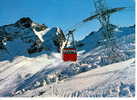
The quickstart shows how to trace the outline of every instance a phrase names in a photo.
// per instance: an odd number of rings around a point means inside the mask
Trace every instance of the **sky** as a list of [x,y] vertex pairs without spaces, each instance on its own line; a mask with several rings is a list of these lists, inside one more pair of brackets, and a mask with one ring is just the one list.
[[[60,27],[63,31],[67,32],[66,31],[72,28],[72,26],[80,22],[84,19],[90,16],[95,14],[95,9],[93,4],[93,0],[0,0],[0,26],[7,24],[15,23],[18,20],[23,17],[29,17],[34,21],[38,23],[47,25],[49,27]],[[129,7],[124,10],[111,15],[110,21],[111,23],[122,27],[123,26],[129,26],[135,24],[135,0],[106,0],[108,8],[123,7]],[[83,24],[75,28],[77,28],[77,29],[74,35],[75,35],[76,40],[80,40],[90,33],[90,32],[98,30],[100,26],[100,24],[97,20],[93,20],[93,21]]]

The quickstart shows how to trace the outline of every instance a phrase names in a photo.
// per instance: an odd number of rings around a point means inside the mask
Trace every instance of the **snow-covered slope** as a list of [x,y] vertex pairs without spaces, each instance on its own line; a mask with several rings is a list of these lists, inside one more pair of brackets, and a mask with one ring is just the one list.
[[76,96],[92,97],[109,96],[134,96],[135,94],[135,82],[134,84],[135,78],[135,59],[130,59],[127,61],[122,62],[106,66],[101,66],[100,63],[100,58],[96,55],[92,55],[97,53],[102,48],[98,48],[91,53],[86,54],[79,58],[79,62],[77,64],[69,62],[67,63],[62,62],[60,55],[56,54],[53,54],[51,58],[47,55],[44,55],[39,57],[33,58],[20,57],[13,61],[12,63],[8,62],[1,62],[0,65],[1,63],[0,71],[1,69],[0,78],[0,95],[3,96],[25,96],[29,97],[34,96],[62,96],[66,97],[71,96],[71,97]]
[[94,69],[93,70],[82,73],[71,78],[69,78],[63,81],[57,81],[57,82],[50,85],[44,85],[39,88],[27,91],[22,94],[16,95],[19,96],[23,96],[27,97],[40,96],[44,97],[47,96],[54,96],[73,97],[114,97],[124,97],[128,96],[131,97],[135,96],[135,85],[134,87],[135,81],[135,59],[131,59],[127,61],[114,64],[105,66],[100,68]]
[[[25,42],[18,38],[11,41],[7,41],[6,44],[7,51],[2,50],[0,51],[1,55],[0,62],[0,96],[16,96],[20,97],[21,96],[32,97],[43,96],[43,97],[47,96],[80,97],[108,97],[112,96],[114,97],[121,96],[131,97],[135,96],[135,58],[134,60],[135,54],[135,33],[134,26],[131,27],[117,28],[116,33],[118,37],[117,38],[118,45],[122,48],[123,52],[127,52],[128,60],[119,63],[111,64],[106,66],[102,62],[101,56],[105,49],[105,47],[101,45],[98,45],[98,41],[101,37],[100,30],[91,35],[91,34],[78,43],[84,43],[79,48],[78,56],[78,60],[76,63],[68,62],[63,62],[61,58],[61,54],[55,51],[57,47],[54,45],[61,45],[57,43],[57,42],[51,40],[55,37],[58,36],[62,38],[58,33],[63,33],[57,28],[50,28],[52,29],[47,28],[41,31],[39,29],[35,23],[33,23],[32,26],[34,29],[33,35],[41,41],[34,42],[40,44],[32,46],[35,48],[47,46],[45,47],[45,52],[40,52],[35,55],[29,55],[26,51],[30,46],[30,44]],[[3,59],[10,58],[12,55],[15,59],[11,61],[7,60],[1,60]],[[54,42],[58,44],[53,45]],[[26,27],[30,26],[25,24]],[[86,52],[82,53],[82,51],[83,50]],[[90,45],[92,41],[93,45]],[[4,53],[8,51],[8,54]],[[52,48],[52,50],[47,50]],[[50,48],[46,48],[49,46]],[[13,55],[17,55],[16,57]]]

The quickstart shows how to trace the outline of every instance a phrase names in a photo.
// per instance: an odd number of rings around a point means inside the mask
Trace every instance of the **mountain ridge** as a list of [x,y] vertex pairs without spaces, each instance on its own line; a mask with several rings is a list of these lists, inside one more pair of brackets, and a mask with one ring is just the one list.
[[[36,54],[41,55],[41,52],[50,54],[52,52],[58,52],[60,51],[60,47],[62,46],[66,39],[64,32],[59,28],[57,27],[48,28],[46,25],[37,23],[32,21],[31,19],[27,17],[24,17],[22,18],[14,23],[15,24],[3,25],[5,26],[0,26],[0,52],[4,49],[6,48],[7,51],[13,53],[11,54],[15,54],[11,56],[19,56],[23,55],[25,56],[36,55],[32,53],[38,53]],[[102,32],[102,28],[101,27],[98,31],[94,31],[90,33],[82,40],[76,42],[77,50],[80,51],[84,50],[82,51],[88,52],[100,45],[100,41],[103,40]],[[120,27],[113,25],[111,25],[114,32],[113,34],[116,36],[116,39],[124,36],[129,35],[135,32],[135,25],[127,27]],[[19,50],[23,52],[21,54],[17,54],[17,52],[14,52],[17,46],[17,48],[23,48]],[[92,46],[91,44],[92,42]]]

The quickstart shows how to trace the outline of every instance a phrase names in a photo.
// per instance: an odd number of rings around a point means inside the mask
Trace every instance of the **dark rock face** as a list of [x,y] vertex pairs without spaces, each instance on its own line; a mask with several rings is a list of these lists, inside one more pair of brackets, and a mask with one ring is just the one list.
[[18,21],[15,23],[22,26],[26,28],[27,28],[31,27],[32,21],[29,17],[24,17],[22,18]]
[[45,49],[43,48],[42,43],[39,39],[38,39],[30,46],[30,49],[29,47],[27,51],[30,55],[31,54],[38,52],[40,52]]
[[54,40],[54,44],[59,48],[63,45],[63,43],[66,39],[64,34],[62,30],[59,28],[57,30],[58,33],[57,36]]
[[42,24],[37,24],[39,25],[35,26],[35,30],[38,32],[43,31],[48,28],[46,25]]
[[33,53],[34,51],[38,51],[39,52],[43,50],[46,50],[56,52],[60,52],[60,48],[65,40],[66,40],[65,36],[63,32],[60,28],[52,27],[54,28],[52,28],[45,33],[44,34],[42,37],[44,41],[37,40],[31,47],[28,51],[30,52],[28,53]]

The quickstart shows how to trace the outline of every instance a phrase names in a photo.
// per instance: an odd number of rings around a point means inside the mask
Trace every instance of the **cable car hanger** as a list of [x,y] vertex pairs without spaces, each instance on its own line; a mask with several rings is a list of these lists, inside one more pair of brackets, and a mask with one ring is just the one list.
[[[75,29],[71,30],[70,30],[67,35],[67,39],[64,47],[62,51],[62,56],[64,61],[66,62],[67,61],[71,61],[76,62],[77,58],[77,53],[76,46],[73,33],[75,30]],[[68,47],[68,42],[71,36],[72,40],[71,44],[72,42],[71,46],[72,44],[72,47]]]
[[72,47],[75,48],[76,48],[76,46],[73,33],[75,33],[73,32],[77,30],[75,29],[68,31],[68,34],[65,36],[67,36],[67,40],[65,46],[66,47],[67,47],[69,39],[70,39],[70,35],[72,38]]

